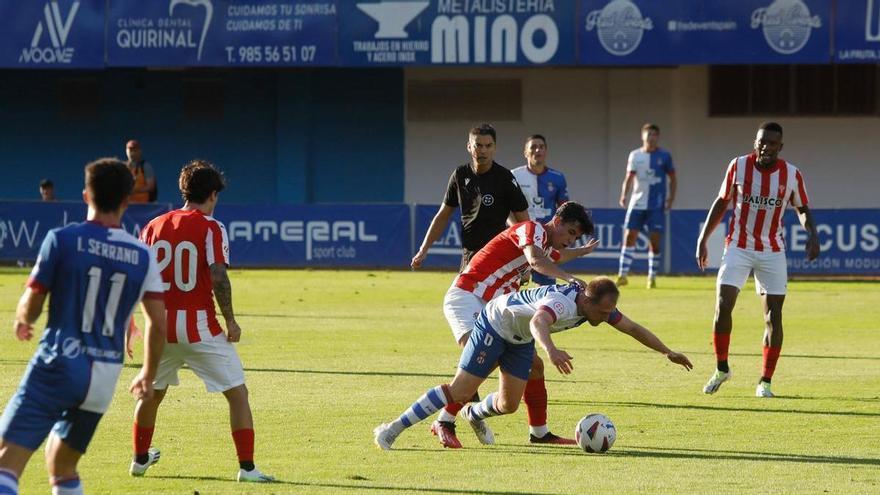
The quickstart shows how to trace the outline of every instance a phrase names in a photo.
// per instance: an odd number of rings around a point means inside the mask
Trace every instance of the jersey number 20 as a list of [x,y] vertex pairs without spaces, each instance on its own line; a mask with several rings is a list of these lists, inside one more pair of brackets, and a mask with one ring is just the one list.
[[[177,289],[183,292],[190,292],[195,288],[197,281],[197,273],[198,251],[196,245],[189,241],[183,241],[172,247],[171,243],[165,240],[159,240],[151,246],[156,250],[159,272],[164,272],[165,268],[173,261],[173,277],[174,283]],[[184,253],[187,254],[187,266],[183,267]],[[163,283],[164,290],[170,290],[170,283]]]

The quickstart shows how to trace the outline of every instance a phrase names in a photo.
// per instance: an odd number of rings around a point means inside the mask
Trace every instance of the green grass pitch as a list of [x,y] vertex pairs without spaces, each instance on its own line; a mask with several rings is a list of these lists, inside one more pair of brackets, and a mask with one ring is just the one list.
[[[394,418],[428,388],[450,380],[460,355],[441,312],[442,299],[453,274],[433,272],[233,270],[234,303],[244,332],[238,349],[244,363],[256,425],[256,465],[281,481],[270,485],[242,485],[232,481],[237,469],[224,398],[207,392],[191,371],[181,372],[181,387],[172,387],[160,412],[154,445],[162,449],[162,460],[141,479],[128,477],[133,400],[126,391],[136,367],[126,366],[113,402],[79,470],[87,493],[266,494],[395,494],[760,493],[880,493],[880,283],[792,281],[785,309],[785,344],[773,383],[776,399],[755,399],[754,388],[760,372],[763,323],[759,301],[750,282],[741,294],[735,313],[730,362],[735,375],[714,397],[700,392],[714,365],[710,332],[714,301],[714,278],[659,278],[659,289],[647,291],[638,275],[623,289],[619,309],[657,333],[672,348],[688,353],[696,367],[690,374],[608,326],[577,328],[554,336],[558,345],[574,356],[574,374],[564,377],[548,366],[549,427],[558,434],[572,435],[577,420],[591,411],[609,414],[618,429],[618,441],[607,455],[587,455],[572,447],[528,445],[524,407],[514,415],[489,419],[499,444],[481,447],[464,423],[458,432],[465,449],[443,450],[424,422],[402,433],[391,452],[377,450],[372,444],[372,427]],[[11,331],[15,306],[27,274],[21,269],[0,270],[0,319],[9,325],[0,337],[0,399],[5,404],[16,386],[36,343],[17,343]],[[21,481],[22,493],[48,493],[43,454],[37,452]],[[484,393],[498,386],[491,377],[482,389]]]

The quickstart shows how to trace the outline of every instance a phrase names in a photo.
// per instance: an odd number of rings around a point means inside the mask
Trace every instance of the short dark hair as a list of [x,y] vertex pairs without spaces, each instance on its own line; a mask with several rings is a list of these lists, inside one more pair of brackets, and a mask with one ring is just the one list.
[[54,182],[49,179],[42,179],[39,185],[40,189],[54,188]]
[[134,179],[126,164],[115,158],[100,158],[86,165],[85,170],[85,187],[95,207],[99,212],[108,213],[116,212],[122,204],[130,195],[134,186]]
[[539,139],[543,141],[545,145],[546,148],[547,144],[547,140],[543,135],[539,134],[533,134],[528,137],[526,141],[526,145],[531,140]]
[[492,137],[493,142],[497,143],[497,138],[495,129],[491,124],[483,123],[478,126],[472,127],[469,131],[469,136],[474,136],[487,135]]
[[595,227],[590,214],[585,207],[578,203],[573,201],[568,201],[559,206],[555,212],[554,217],[558,217],[562,223],[576,222],[582,230],[583,235],[592,235]]
[[179,188],[184,201],[196,203],[203,203],[210,197],[213,192],[219,192],[225,189],[226,183],[225,178],[221,172],[215,168],[213,164],[205,160],[195,159],[186,164],[181,170],[179,178]]
[[762,122],[759,127],[759,130],[778,132],[780,136],[784,133],[781,125],[775,122]]
[[660,132],[660,127],[653,123],[649,122],[643,125],[641,129],[642,132],[649,131],[653,130],[659,134]]
[[613,295],[616,300],[619,296],[619,289],[612,279],[605,277],[597,277],[589,282],[583,293],[591,303],[597,303],[609,295]]

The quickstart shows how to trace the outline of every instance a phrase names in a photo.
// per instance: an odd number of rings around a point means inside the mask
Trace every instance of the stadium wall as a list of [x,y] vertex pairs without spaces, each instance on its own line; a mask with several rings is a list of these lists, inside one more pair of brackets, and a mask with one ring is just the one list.
[[[749,152],[760,117],[709,118],[708,66],[651,68],[543,68],[539,69],[407,68],[404,73],[408,89],[419,82],[453,80],[490,81],[521,81],[521,101],[510,101],[510,105],[521,104],[520,120],[496,120],[487,112],[483,118],[408,121],[406,125],[406,202],[438,202],[453,167],[468,160],[465,144],[467,129],[480,119],[494,123],[498,131],[498,161],[509,168],[523,165],[522,146],[525,137],[536,132],[546,135],[549,142],[549,164],[567,174],[570,196],[594,208],[616,207],[628,152],[640,145],[639,128],[646,121],[656,122],[662,130],[661,145],[671,150],[680,176],[676,208],[707,208],[718,189],[724,170],[732,157]],[[785,149],[781,155],[804,170],[812,203],[817,208],[877,208],[875,185],[879,179],[872,137],[880,134],[880,120],[876,117],[794,117],[769,115],[765,118],[778,120],[785,128]],[[424,102],[413,101],[410,89],[407,106],[424,106]]]
[[179,202],[176,183],[178,171],[184,162],[196,156],[213,161],[225,171],[231,182],[223,201],[241,203],[399,202],[403,200],[403,70],[391,69],[247,70],[225,71],[185,70],[109,70],[97,72],[0,71],[0,167],[3,171],[0,199],[39,199],[38,181],[46,176],[54,181],[59,199],[78,200],[82,186],[82,164],[99,156],[124,156],[125,141],[133,137],[141,141],[146,159],[156,168],[160,202]]

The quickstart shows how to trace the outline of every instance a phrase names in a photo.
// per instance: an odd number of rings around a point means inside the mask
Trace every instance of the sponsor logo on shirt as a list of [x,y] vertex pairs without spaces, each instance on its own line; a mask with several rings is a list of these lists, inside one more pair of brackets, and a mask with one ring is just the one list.
[[783,201],[779,198],[774,198],[763,196],[759,196],[746,193],[743,196],[743,203],[747,203],[754,206],[763,207],[778,207],[782,206]]
[[63,356],[69,359],[73,359],[78,357],[81,352],[82,346],[81,340],[73,337],[68,337],[63,341],[62,346],[62,352]]

